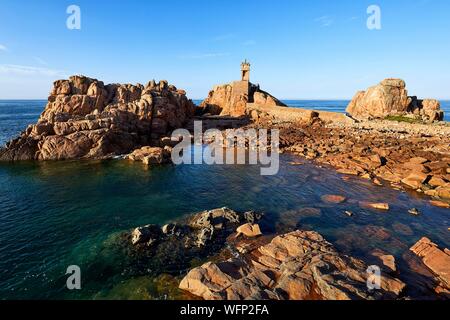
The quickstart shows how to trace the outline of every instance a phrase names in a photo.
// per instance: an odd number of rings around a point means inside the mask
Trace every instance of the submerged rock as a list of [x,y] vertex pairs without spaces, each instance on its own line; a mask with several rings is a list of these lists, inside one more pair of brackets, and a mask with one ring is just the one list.
[[396,259],[393,255],[385,254],[383,251],[379,250],[374,250],[376,251],[372,252],[372,255],[378,258],[382,263],[385,269],[389,272],[397,273]]
[[329,203],[338,204],[342,203],[346,201],[346,197],[339,195],[325,195],[321,197],[322,201]]
[[406,284],[383,273],[381,277],[381,290],[369,291],[366,282],[368,278],[367,267],[362,261],[340,254],[319,233],[308,231],[296,231],[274,238],[270,243],[260,246],[242,257],[234,258],[216,263],[209,262],[190,271],[180,283],[180,288],[204,299],[226,300],[257,299],[283,299],[300,300],[315,299],[338,300],[394,298],[399,297]]
[[140,161],[147,165],[159,165],[169,163],[171,163],[171,148],[167,146],[163,148],[159,147],[152,147],[146,146],[148,147],[143,147],[134,151],[125,158],[134,161]]

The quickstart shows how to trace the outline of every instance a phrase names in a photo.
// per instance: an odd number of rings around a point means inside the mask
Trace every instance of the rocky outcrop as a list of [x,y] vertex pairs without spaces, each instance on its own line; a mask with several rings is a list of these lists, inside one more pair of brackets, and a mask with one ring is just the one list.
[[266,92],[260,90],[259,86],[253,84],[247,81],[237,81],[232,83],[223,85],[216,86],[211,92],[210,90],[208,97],[200,104],[200,112],[204,114],[238,117],[245,116],[247,113],[247,103],[253,103],[267,107],[284,106],[286,105]]
[[[124,272],[132,273],[136,275],[155,276],[159,277],[163,274],[179,277],[178,276],[185,273],[194,266],[220,254],[227,246],[227,240],[240,225],[248,223],[255,224],[264,223],[263,215],[252,211],[246,212],[237,212],[227,208],[218,208],[184,216],[163,226],[150,224],[120,233],[115,238],[115,248],[127,257]],[[177,281],[175,288],[179,286]],[[244,239],[243,235],[240,239]]]
[[430,122],[443,120],[443,113],[440,109],[440,103],[436,100],[418,100],[417,97],[409,97],[405,81],[398,79],[385,79],[379,84],[370,88],[366,91],[357,92],[347,108],[347,113],[356,119],[385,118],[389,116],[406,116]]
[[204,299],[211,300],[271,299],[279,300],[283,299],[298,300],[342,300],[395,298],[399,296],[406,285],[399,280],[385,274],[381,275],[380,290],[369,290],[367,284],[368,277],[367,266],[361,261],[338,253],[333,246],[324,239],[320,234],[310,231],[295,231],[275,238],[267,244],[259,246],[242,256],[215,263],[209,262],[190,271],[180,283],[180,288]]
[[139,147],[153,144],[161,137],[169,134],[172,130],[183,126],[195,111],[195,105],[186,96],[184,91],[180,90],[164,81],[157,83],[151,80],[147,85],[113,84],[105,85],[100,81],[82,76],[73,76],[66,80],[56,81],[44,111],[35,125],[31,125],[17,138],[9,142],[4,149],[0,150],[0,160],[52,160],[75,159],[101,159],[128,153]]
[[[150,249],[156,249],[161,245],[170,245],[174,248],[183,247],[184,252],[183,255],[188,257],[191,252],[192,256],[214,253],[218,250],[222,249],[227,237],[234,233],[236,229],[243,224],[248,224],[253,225],[262,219],[263,215],[252,211],[242,213],[234,211],[228,208],[219,208],[200,212],[174,223],[168,224],[161,227],[156,225],[149,225],[136,228],[129,233],[125,234],[125,238],[137,249],[146,251]],[[254,232],[260,231],[259,226]],[[173,254],[178,254],[174,249]]]
[[419,257],[422,258],[423,263],[437,276],[441,284],[439,289],[438,287],[438,291],[446,290],[446,293],[450,295],[450,251],[447,249],[441,250],[438,245],[434,243],[428,238],[424,237],[417,242],[410,250]]
[[[265,128],[280,128],[280,151],[289,152],[313,160],[323,165],[328,165],[336,168],[339,173],[347,175],[354,175],[370,180],[376,185],[389,184],[396,189],[415,190],[438,200],[429,203],[442,207],[450,207],[450,156],[448,138],[450,131],[450,127],[443,125],[421,125],[391,126],[387,124],[381,127],[370,127],[325,125],[321,123],[308,124],[304,123],[292,124],[281,124],[277,125],[263,124]],[[415,126],[428,127],[426,131],[420,132],[409,130]],[[388,209],[388,204],[380,204],[378,209]],[[324,196],[323,201],[331,200]],[[256,129],[261,127],[253,125]],[[361,205],[368,207],[366,203]]]

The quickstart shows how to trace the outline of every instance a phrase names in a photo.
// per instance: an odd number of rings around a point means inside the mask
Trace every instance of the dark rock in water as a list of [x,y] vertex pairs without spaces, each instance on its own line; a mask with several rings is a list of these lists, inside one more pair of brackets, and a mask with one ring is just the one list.
[[145,244],[146,246],[150,246],[154,244],[161,238],[162,234],[162,232],[159,226],[155,225],[146,225],[148,226],[140,227],[134,229],[131,235],[131,240],[132,244],[136,245],[139,244]]
[[174,235],[178,233],[179,236],[179,233],[180,235],[178,226],[175,224],[172,223],[164,225],[161,229],[163,234],[166,235]]
[[176,223],[171,223],[163,226],[151,225],[140,227],[122,235],[122,245],[124,249],[134,262],[137,274],[141,269],[143,274],[154,272],[156,274],[162,271],[174,274],[178,274],[190,268],[194,260],[203,259],[216,254],[224,249],[228,237],[242,224],[258,222],[262,219],[264,215],[250,211],[244,213],[236,212],[228,208],[221,208],[201,212],[184,218]]

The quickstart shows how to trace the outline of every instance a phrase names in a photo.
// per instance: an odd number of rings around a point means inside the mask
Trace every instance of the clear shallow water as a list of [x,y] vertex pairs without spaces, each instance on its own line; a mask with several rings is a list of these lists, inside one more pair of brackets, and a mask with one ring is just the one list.
[[[430,206],[426,199],[387,188],[377,187],[361,179],[342,180],[342,176],[330,170],[320,168],[308,163],[302,166],[293,166],[288,163],[299,159],[283,155],[280,173],[272,178],[259,176],[259,168],[251,166],[170,166],[150,170],[141,164],[118,161],[90,162],[85,161],[61,162],[0,164],[0,299],[49,298],[144,298],[161,297],[163,290],[146,271],[133,269],[133,262],[118,249],[115,242],[119,232],[150,223],[163,224],[185,214],[218,207],[228,206],[235,210],[255,210],[264,212],[281,232],[297,228],[312,229],[320,232],[343,252],[367,259],[371,250],[379,248],[397,256],[402,276],[408,277],[408,269],[401,256],[422,236],[427,236],[442,246],[450,246],[448,210]],[[36,120],[46,101],[4,102],[0,110],[0,140],[7,141]],[[82,268],[82,291],[70,292],[65,289],[65,269],[74,264]],[[386,213],[359,208],[360,201],[390,202],[392,210]],[[326,194],[343,194],[349,199],[346,203],[338,205],[322,203],[320,197]],[[415,206],[424,213],[417,217],[410,216],[406,211]],[[349,218],[344,214],[345,209],[353,211],[355,216]],[[170,277],[161,282],[165,284],[172,282]]]

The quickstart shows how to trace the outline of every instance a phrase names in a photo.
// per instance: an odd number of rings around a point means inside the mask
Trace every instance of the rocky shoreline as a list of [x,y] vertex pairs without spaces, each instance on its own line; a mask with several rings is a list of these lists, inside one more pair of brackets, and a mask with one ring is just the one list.
[[[151,255],[151,259],[159,260],[163,255],[165,262],[174,273],[180,272],[182,277],[179,283],[179,289],[201,299],[210,300],[340,300],[359,300],[410,299],[408,284],[402,281],[393,256],[383,254],[381,249],[374,253],[381,269],[379,289],[368,286],[374,279],[368,268],[368,264],[361,260],[341,253],[318,233],[313,231],[294,230],[283,234],[276,234],[264,227],[264,215],[253,212],[239,213],[227,208],[219,208],[191,215],[180,221],[162,226],[150,225],[137,228],[122,235],[127,244],[138,255]],[[442,250],[428,239],[423,237],[410,251],[423,261],[423,265],[433,275],[426,285],[431,292],[428,298],[445,299],[450,297],[450,275],[447,268],[450,257],[448,249]],[[195,257],[207,261],[195,268],[186,268]]]
[[[169,163],[172,148],[178,143],[169,136],[174,129],[190,127],[196,116],[209,121],[208,128],[226,129],[222,116],[243,119],[242,128],[280,129],[280,151],[304,157],[319,165],[334,168],[347,180],[349,174],[372,181],[377,186],[387,185],[396,189],[417,192],[427,197],[432,205],[450,209],[450,125],[438,121],[443,118],[438,102],[432,99],[422,100],[407,95],[404,82],[397,79],[386,79],[378,85],[356,95],[348,109],[351,116],[339,115],[334,122],[332,114],[321,114],[314,111],[292,112],[277,99],[246,80],[215,88],[198,109],[187,97],[186,93],[165,81],[151,81],[146,85],[104,85],[101,81],[81,76],[74,76],[67,80],[56,81],[45,109],[37,123],[28,127],[23,133],[0,150],[0,161],[90,159],[109,159],[119,156],[151,166]],[[328,299],[333,300],[356,299],[409,299],[408,284],[399,278],[394,257],[379,251],[376,256],[382,266],[381,290],[368,290],[367,262],[341,253],[317,232],[293,229],[277,234],[260,213],[250,212],[238,213],[226,207],[202,212],[165,226],[147,225],[123,234],[121,244],[127,253],[146,263],[151,261],[155,269],[165,268],[168,272],[184,274],[178,287],[200,299]],[[450,298],[449,249],[441,249],[429,239],[421,239],[411,250],[435,278],[428,286],[435,298]],[[384,211],[390,210],[390,203],[361,203],[361,205]],[[341,195],[328,195],[323,201],[334,205],[346,201]],[[407,123],[389,120],[389,116],[412,119],[421,123]],[[420,214],[417,209],[411,207],[410,214]],[[193,268],[193,261],[203,262]]]
[[[357,93],[347,111],[359,120],[354,120],[341,114],[334,122],[331,115],[323,116],[313,111],[302,113],[300,117],[284,110],[295,110],[283,106],[279,101],[248,81],[234,82],[230,85],[216,87],[198,108],[186,97],[186,93],[165,81],[151,81],[146,85],[104,85],[101,81],[81,76],[74,76],[67,80],[56,81],[44,111],[36,124],[30,126],[17,138],[9,142],[0,152],[0,161],[34,160],[107,159],[120,156],[149,165],[157,165],[170,162],[171,149],[178,143],[169,136],[176,128],[191,128],[194,120],[206,120],[204,129],[213,128],[227,129],[226,122],[222,117],[212,118],[208,116],[213,110],[239,118],[247,118],[252,122],[242,121],[244,128],[280,129],[280,152],[289,152],[313,160],[317,163],[333,167],[343,174],[356,175],[380,185],[384,182],[397,189],[414,190],[433,198],[432,205],[450,208],[450,124],[434,121],[443,118],[438,102],[432,99],[420,100],[407,94],[405,82],[399,79],[387,79],[366,91]],[[392,115],[423,119],[423,123],[406,123],[382,119]],[[273,112],[267,113],[253,107],[256,103]],[[236,100],[246,102],[236,107]],[[229,121],[229,125],[236,126],[236,121]],[[204,114],[199,118],[195,118],[195,114]]]
[[441,133],[433,136],[408,131],[406,127],[397,131],[386,131],[387,126],[383,126],[384,130],[380,131],[374,128],[343,127],[316,121],[309,123],[285,124],[274,124],[271,120],[254,125],[257,129],[270,127],[280,129],[280,148],[282,152],[288,152],[312,160],[320,165],[329,166],[346,175],[353,175],[370,180],[377,185],[388,185],[396,189],[415,191],[430,197],[431,204],[450,209],[450,144],[448,138],[450,134],[450,127],[435,128]]

